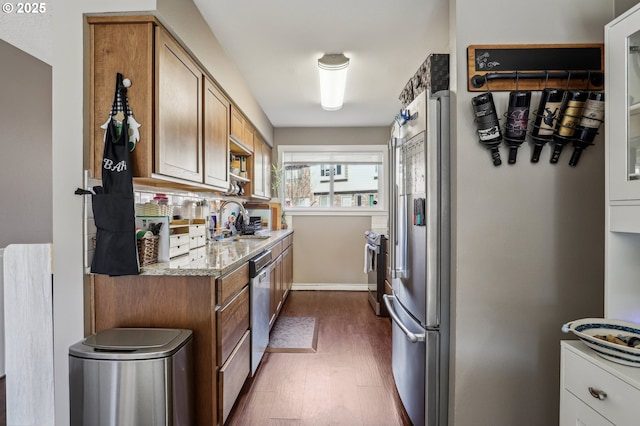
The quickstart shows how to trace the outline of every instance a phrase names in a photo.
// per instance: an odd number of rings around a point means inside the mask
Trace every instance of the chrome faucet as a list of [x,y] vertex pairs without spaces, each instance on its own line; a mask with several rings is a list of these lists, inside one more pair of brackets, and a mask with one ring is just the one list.
[[[240,213],[243,218],[243,223],[248,224],[249,222],[249,216],[244,206],[241,202],[234,200],[225,200],[221,202],[218,213],[218,220],[222,221],[223,214],[225,206],[229,204],[237,204],[240,208]],[[234,225],[231,232],[233,236],[237,231]],[[220,224],[222,226],[221,221]],[[234,231],[235,228],[235,233]]]

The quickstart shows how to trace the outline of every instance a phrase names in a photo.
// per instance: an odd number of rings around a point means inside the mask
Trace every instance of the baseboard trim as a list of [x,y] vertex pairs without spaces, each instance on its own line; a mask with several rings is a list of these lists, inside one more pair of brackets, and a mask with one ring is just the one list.
[[356,284],[344,283],[293,283],[291,289],[292,291],[299,290],[309,290],[332,291],[368,291],[368,284],[364,284],[360,283]]

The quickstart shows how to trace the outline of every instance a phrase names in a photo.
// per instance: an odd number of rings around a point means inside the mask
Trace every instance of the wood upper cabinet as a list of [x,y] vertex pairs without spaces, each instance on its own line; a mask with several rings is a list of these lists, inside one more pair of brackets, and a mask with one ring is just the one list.
[[264,177],[263,154],[263,142],[258,136],[254,141],[253,164],[252,187],[252,195],[260,197],[264,197]]
[[140,139],[132,153],[133,176],[140,183],[158,184],[159,179],[166,187],[176,183],[203,189],[228,190],[228,166],[230,102],[213,82],[207,79],[204,72],[180,44],[152,16],[109,16],[87,18],[90,28],[90,111],[91,145],[89,164],[95,178],[100,178],[104,143],[104,131],[101,127],[108,119],[114,95],[116,72],[133,82],[128,91],[128,99],[135,118],[140,125]]
[[164,29],[157,27],[156,60],[155,76],[156,80],[156,98],[155,102],[156,118],[155,160],[157,173],[169,176],[197,182],[203,182],[202,135],[201,129],[202,115],[202,85],[203,73],[186,53]]
[[204,154],[204,183],[211,185],[221,190],[227,190],[229,185],[229,165],[228,161],[229,143],[229,125],[230,103],[228,99],[214,86],[212,82],[205,78],[204,85],[203,124]]
[[230,115],[230,135],[239,143],[243,144],[244,134],[244,124],[245,120],[242,114],[236,107],[232,105]]
[[263,198],[270,198],[271,193],[270,189],[271,173],[271,147],[256,133],[254,140],[253,171],[252,184],[253,196]]
[[89,167],[96,179],[100,179],[104,145],[104,130],[100,127],[108,120],[114,98],[116,74],[120,73],[132,82],[127,92],[130,107],[137,122],[141,125],[139,129],[140,139],[132,155],[133,176],[138,177],[150,177],[153,172],[154,100],[154,53],[155,21],[148,17],[117,18],[89,17],[88,21],[90,25],[90,118],[91,149],[89,155]]

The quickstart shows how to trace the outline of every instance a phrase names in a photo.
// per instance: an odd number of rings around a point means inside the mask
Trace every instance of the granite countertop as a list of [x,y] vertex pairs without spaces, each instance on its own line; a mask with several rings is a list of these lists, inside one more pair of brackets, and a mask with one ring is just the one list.
[[211,242],[206,245],[206,258],[187,263],[175,259],[168,262],[157,263],[141,267],[139,275],[174,276],[207,276],[218,277],[236,268],[269,247],[291,234],[293,230],[282,230],[278,231],[271,231],[268,238],[240,238],[236,240],[230,238],[226,240]]

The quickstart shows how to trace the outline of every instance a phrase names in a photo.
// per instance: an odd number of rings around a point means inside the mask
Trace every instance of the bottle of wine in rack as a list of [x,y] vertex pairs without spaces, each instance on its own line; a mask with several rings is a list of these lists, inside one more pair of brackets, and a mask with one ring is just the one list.
[[480,143],[486,146],[490,150],[494,166],[498,166],[502,163],[498,147],[502,140],[502,136],[496,112],[494,101],[491,93],[486,92],[471,99]]
[[558,115],[565,92],[563,89],[545,88],[542,92],[539,104],[535,114],[536,118],[531,133],[531,137],[534,143],[534,148],[530,162],[538,163],[542,149],[546,143],[553,139],[553,135]]
[[589,93],[582,90],[572,90],[567,92],[562,104],[553,134],[553,140],[555,144],[550,161],[553,164],[557,163],[562,152],[564,145],[570,142],[575,132],[575,128],[581,118],[582,112]]
[[585,103],[580,121],[575,127],[573,142],[574,150],[569,163],[570,166],[576,166],[583,150],[590,145],[592,145],[600,126],[604,120],[604,92],[590,92],[588,98]]
[[526,137],[531,97],[531,91],[512,91],[509,95],[509,103],[506,118],[504,137],[505,143],[510,147],[508,163],[512,164],[516,163],[517,153],[519,147],[524,141]]

